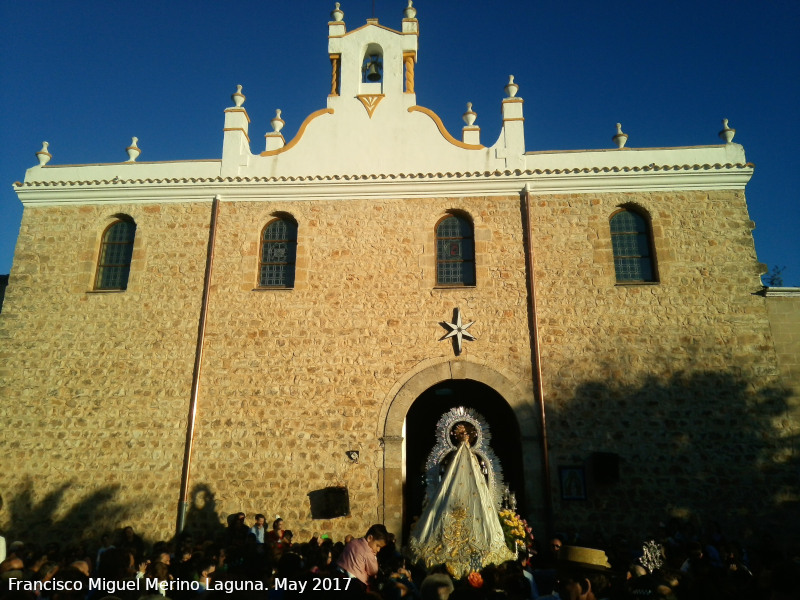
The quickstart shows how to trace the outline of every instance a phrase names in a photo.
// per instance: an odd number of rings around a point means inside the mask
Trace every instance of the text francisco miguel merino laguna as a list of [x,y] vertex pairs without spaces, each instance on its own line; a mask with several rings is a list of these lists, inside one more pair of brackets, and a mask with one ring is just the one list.
[[[255,580],[238,580],[216,581],[212,579],[159,581],[154,579],[109,580],[101,578],[88,578],[88,582],[77,580],[63,580],[33,581],[21,579],[8,578],[8,591],[39,591],[49,592],[60,591],[89,591],[100,590],[112,595],[118,591],[152,591],[157,593],[161,591],[191,591],[200,592],[206,590],[224,591],[228,593],[236,591],[264,591],[270,589],[266,582]],[[272,589],[303,592],[308,591],[346,591],[350,583],[350,578],[325,578],[315,577],[309,580],[291,580],[287,578],[275,578]]]

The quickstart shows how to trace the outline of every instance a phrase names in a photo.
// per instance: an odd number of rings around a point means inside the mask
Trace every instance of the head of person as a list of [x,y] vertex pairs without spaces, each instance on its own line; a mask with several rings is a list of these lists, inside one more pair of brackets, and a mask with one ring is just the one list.
[[366,541],[369,547],[375,555],[389,542],[389,534],[385,526],[381,524],[373,524],[368,530],[364,538]]
[[278,531],[283,530],[284,526],[284,522],[282,518],[278,518],[273,521],[272,528],[274,531]]
[[611,585],[611,567],[604,551],[596,549],[573,546],[563,546],[559,551],[559,556],[557,566],[557,583],[556,588],[562,600],[594,600],[605,596]]
[[558,535],[553,535],[549,541],[548,550],[557,557],[561,549],[564,544],[564,541],[562,537]]
[[266,517],[262,514],[256,514],[255,517],[255,526],[260,528],[264,527],[266,521]]
[[423,600],[447,600],[454,589],[454,585],[450,576],[444,573],[430,573],[422,582],[420,588],[420,593]]

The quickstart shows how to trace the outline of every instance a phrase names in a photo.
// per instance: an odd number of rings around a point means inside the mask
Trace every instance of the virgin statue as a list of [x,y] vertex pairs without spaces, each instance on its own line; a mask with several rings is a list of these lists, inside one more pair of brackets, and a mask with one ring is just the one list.
[[457,407],[444,414],[438,422],[436,433],[437,442],[429,456],[426,465],[426,496],[422,514],[412,531],[409,546],[416,561],[422,559],[428,567],[445,564],[453,577],[459,578],[490,564],[498,564],[514,558],[514,554],[507,548],[498,513],[502,496],[502,478],[497,460],[490,448],[488,428],[481,416],[469,409]]

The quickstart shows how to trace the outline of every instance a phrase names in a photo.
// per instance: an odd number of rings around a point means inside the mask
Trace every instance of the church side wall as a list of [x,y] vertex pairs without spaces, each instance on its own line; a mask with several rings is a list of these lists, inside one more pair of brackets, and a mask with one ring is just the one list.
[[800,296],[796,295],[781,297],[768,295],[766,301],[772,333],[774,337],[775,348],[783,380],[794,389],[794,409],[800,411]]
[[[787,407],[788,391],[779,379],[764,298],[757,294],[761,285],[743,192],[700,192],[546,196],[534,198],[533,222],[543,370],[554,487],[557,529],[641,533],[672,515],[705,523],[727,518],[730,532],[769,516],[773,525],[786,515],[798,487],[786,457],[791,454],[789,433],[798,425],[798,414]],[[631,202],[650,214],[660,281],[653,285],[616,285],[608,220],[617,207]],[[587,500],[561,500],[558,467],[584,467],[587,479]]]
[[[122,204],[25,208],[0,327],[0,423],[0,466],[3,504],[1,529],[13,539],[72,539],[84,534],[93,536],[129,524],[150,534],[169,535],[174,529],[205,260],[211,204],[126,205]],[[92,289],[101,235],[117,214],[127,214],[137,225],[130,282],[126,292],[94,293]]]

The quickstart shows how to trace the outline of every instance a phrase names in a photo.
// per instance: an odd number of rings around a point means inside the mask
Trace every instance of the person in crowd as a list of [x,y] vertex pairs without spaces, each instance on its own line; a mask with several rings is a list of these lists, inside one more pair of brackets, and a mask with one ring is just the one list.
[[559,550],[559,559],[557,565],[557,571],[556,594],[548,596],[540,596],[541,600],[558,598],[562,600],[603,600],[609,598],[612,582],[611,576],[612,572],[611,566],[603,550],[574,546],[562,546]]
[[454,590],[454,584],[452,579],[447,573],[431,573],[425,577],[420,586],[420,591],[422,600],[447,600]]
[[108,533],[104,533],[101,537],[100,544],[96,554],[94,569],[98,569],[103,555],[106,551],[110,549],[115,547],[112,542],[111,537]]
[[385,546],[389,538],[389,534],[385,526],[381,524],[374,524],[369,528],[364,537],[355,539],[345,546],[344,550],[336,563],[340,573],[352,579],[351,584],[355,584],[357,590],[364,592],[368,590],[371,579],[378,574],[379,568],[377,556],[380,549]]
[[159,596],[167,596],[166,590],[167,586],[172,579],[169,573],[169,569],[168,565],[159,561],[149,563],[145,571],[144,578],[157,586]]
[[264,515],[259,513],[255,517],[255,521],[254,525],[250,529],[250,533],[254,535],[256,539],[256,543],[263,545],[265,542],[265,537],[266,531],[265,527],[266,519]]
[[134,557],[137,565],[144,559],[144,543],[141,537],[135,533],[132,526],[127,526],[122,529],[120,540],[117,546],[130,552]]

